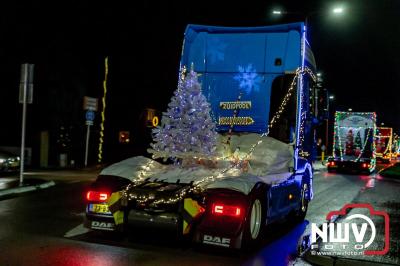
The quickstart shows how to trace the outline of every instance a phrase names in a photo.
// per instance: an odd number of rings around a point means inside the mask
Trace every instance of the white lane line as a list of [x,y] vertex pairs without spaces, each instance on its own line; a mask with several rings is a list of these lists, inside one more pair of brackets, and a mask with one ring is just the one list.
[[85,216],[85,212],[78,212],[80,213],[76,212],[71,212],[71,215],[79,217],[84,217]]
[[70,181],[66,182],[70,184],[84,182],[88,181],[86,180],[72,180]]
[[85,234],[90,231],[88,228],[84,227],[84,225],[83,223],[77,226],[65,233],[64,237],[69,238],[84,234]]
[[51,180],[52,181],[49,181],[40,185],[39,184],[39,188],[43,188],[41,189],[47,188],[53,186],[55,186],[55,182]]

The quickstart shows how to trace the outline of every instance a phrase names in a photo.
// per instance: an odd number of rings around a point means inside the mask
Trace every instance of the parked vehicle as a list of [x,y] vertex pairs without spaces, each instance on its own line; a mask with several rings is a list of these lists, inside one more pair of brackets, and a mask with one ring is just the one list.
[[18,171],[20,166],[20,157],[16,155],[9,152],[0,150],[0,172],[5,172]]

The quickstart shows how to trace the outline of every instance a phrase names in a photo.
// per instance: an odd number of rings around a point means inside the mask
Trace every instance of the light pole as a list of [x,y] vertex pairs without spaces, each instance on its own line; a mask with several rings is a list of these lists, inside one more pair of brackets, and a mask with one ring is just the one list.
[[327,107],[326,124],[326,134],[325,139],[326,137],[325,143],[326,141],[325,147],[326,145],[326,149],[328,152],[329,138],[329,127],[330,109],[330,103],[331,99],[333,102],[334,98],[334,95],[329,95],[329,93],[327,89],[326,91],[326,103]]

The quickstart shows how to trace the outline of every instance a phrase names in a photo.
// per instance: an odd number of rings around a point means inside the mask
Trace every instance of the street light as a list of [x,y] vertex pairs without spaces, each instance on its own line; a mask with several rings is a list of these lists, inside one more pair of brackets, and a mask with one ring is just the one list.
[[[305,25],[307,28],[308,24],[308,21],[310,16],[318,14],[322,15],[327,13],[326,11],[321,9],[312,11],[307,13],[300,12],[296,11],[284,11],[280,9],[273,9],[272,11],[272,15],[275,16],[280,16],[284,14],[293,14],[300,15],[304,16]],[[344,13],[345,9],[343,6],[337,6],[333,8],[329,11],[335,15],[340,15]]]
[[344,10],[343,7],[337,7],[335,8],[331,11],[335,14],[339,14],[343,13]]

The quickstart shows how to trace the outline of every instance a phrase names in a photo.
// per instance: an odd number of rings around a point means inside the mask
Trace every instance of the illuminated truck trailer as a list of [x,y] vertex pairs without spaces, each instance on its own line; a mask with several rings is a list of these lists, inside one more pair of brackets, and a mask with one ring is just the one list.
[[334,171],[348,171],[360,173],[370,173],[375,170],[376,162],[376,148],[375,144],[376,130],[376,114],[373,112],[336,112],[335,115],[334,134],[333,149],[333,154],[328,160],[327,168],[329,172]]
[[376,155],[377,163],[390,163],[392,156],[392,141],[393,129],[388,127],[378,127],[376,133],[375,143],[376,151]]

